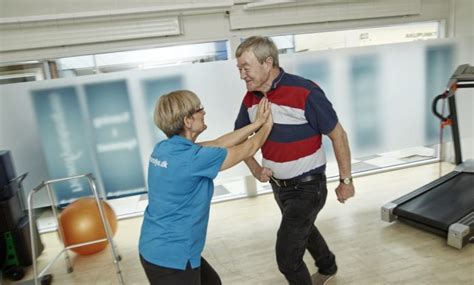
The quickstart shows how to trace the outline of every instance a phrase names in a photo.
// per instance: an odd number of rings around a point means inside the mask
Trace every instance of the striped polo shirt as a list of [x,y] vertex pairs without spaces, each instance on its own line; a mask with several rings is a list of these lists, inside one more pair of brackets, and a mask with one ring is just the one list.
[[[273,82],[270,90],[267,94],[268,101],[272,102],[271,107],[274,124],[271,133],[261,149],[263,157],[262,166],[272,170],[275,178],[282,179],[288,179],[315,173],[321,173],[325,172],[326,159],[322,143],[322,135],[330,133],[339,121],[331,104],[320,87],[313,82],[302,77],[286,73],[281,67],[280,73]],[[263,96],[262,92],[246,92],[239,113],[235,122],[235,129],[239,129],[255,121],[258,105]]]

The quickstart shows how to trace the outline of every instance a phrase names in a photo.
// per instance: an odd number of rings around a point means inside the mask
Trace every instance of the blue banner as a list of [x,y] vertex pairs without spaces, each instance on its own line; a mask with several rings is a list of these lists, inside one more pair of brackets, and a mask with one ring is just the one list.
[[[430,144],[435,144],[439,143],[440,121],[432,112],[430,107],[434,98],[445,90],[449,79],[455,67],[453,62],[454,60],[454,47],[451,45],[442,45],[429,47],[425,50],[425,68],[426,72],[425,79],[425,91],[426,105],[423,109],[425,116],[425,140]],[[452,139],[448,135],[445,139],[449,140]],[[449,132],[445,132],[445,134],[449,134]]]
[[378,110],[380,105],[378,96],[382,95],[377,90],[377,85],[379,81],[378,76],[380,72],[380,66],[378,58],[374,55],[362,55],[354,56],[350,61],[351,97],[354,108],[353,117],[356,136],[355,141],[357,149],[370,153],[374,149],[378,149],[381,144],[381,137],[382,133],[380,129],[381,114]]
[[89,116],[95,141],[95,148],[97,159],[99,169],[107,197],[116,197],[135,194],[144,192],[145,186],[138,141],[135,130],[133,117],[128,95],[127,85],[125,80],[84,85]]
[[156,102],[160,96],[168,93],[172,91],[183,89],[183,80],[182,76],[171,76],[158,79],[147,79],[142,81],[142,85],[143,91],[145,97],[145,101],[149,126],[150,130],[153,135],[153,143],[156,143],[166,138],[166,136],[154,123],[153,115]]
[[[61,178],[88,173],[93,173],[94,170],[92,157],[88,146],[88,142],[85,136],[86,130],[76,91],[74,87],[63,87],[54,89],[36,90],[31,92],[33,102],[41,141],[45,156],[49,175],[51,179]],[[54,185],[57,200],[59,204],[66,204],[77,198],[87,195],[92,195],[86,180],[83,179],[79,180],[72,180],[62,183],[58,183]]]

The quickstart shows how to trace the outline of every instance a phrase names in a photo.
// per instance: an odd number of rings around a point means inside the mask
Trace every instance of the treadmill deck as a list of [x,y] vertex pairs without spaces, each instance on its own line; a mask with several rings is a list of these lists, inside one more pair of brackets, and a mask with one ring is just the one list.
[[395,215],[412,220],[416,222],[430,226],[447,232],[450,225],[456,222],[474,210],[474,173],[464,172],[460,172],[459,174],[441,184],[434,187],[430,190],[408,201],[397,206],[394,212]]

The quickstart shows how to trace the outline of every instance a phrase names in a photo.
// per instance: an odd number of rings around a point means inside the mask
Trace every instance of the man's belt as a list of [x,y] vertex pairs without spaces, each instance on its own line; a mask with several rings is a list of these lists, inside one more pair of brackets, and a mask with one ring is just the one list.
[[311,174],[299,177],[288,179],[278,179],[273,177],[270,177],[273,182],[279,187],[290,187],[295,186],[302,183],[316,181],[320,181],[326,178],[324,173],[314,173],[316,174]]

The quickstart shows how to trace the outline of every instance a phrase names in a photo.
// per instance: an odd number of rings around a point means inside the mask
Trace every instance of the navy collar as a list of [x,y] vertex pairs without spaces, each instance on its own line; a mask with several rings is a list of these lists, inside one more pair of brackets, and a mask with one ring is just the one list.
[[273,80],[272,85],[270,90],[273,90],[277,88],[281,81],[285,73],[285,71],[280,66],[279,71],[279,75]]
[[[277,88],[279,85],[282,79],[285,74],[285,71],[282,69],[284,68],[279,67],[279,73],[277,77],[272,81],[272,83],[271,87],[269,91],[271,91]],[[260,91],[254,91],[253,93],[256,97],[261,98],[263,98],[264,97],[262,92]]]

